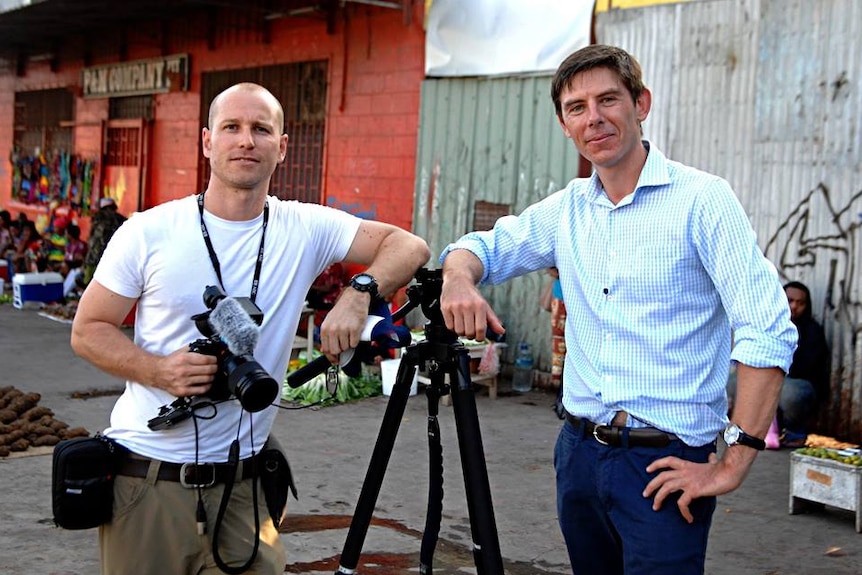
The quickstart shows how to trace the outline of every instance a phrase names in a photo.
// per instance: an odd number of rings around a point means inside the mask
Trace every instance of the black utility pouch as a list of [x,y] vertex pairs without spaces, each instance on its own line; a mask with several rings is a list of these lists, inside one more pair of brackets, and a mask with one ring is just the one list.
[[122,448],[109,438],[97,434],[95,437],[74,438],[58,442],[53,452],[52,492],[54,521],[60,527],[73,530],[97,527],[111,520],[113,503],[113,485],[119,454]]
[[293,477],[283,448],[274,436],[270,435],[260,455],[258,471],[261,485],[270,515],[277,529],[279,527],[286,513],[288,494],[292,494],[294,499],[298,499]]

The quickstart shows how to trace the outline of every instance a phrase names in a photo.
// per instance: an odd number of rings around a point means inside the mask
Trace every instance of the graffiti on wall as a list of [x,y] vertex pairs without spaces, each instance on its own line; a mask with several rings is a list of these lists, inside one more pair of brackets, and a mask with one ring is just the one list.
[[854,332],[862,331],[857,322],[862,307],[857,286],[856,270],[859,252],[859,230],[862,225],[862,190],[858,191],[843,205],[836,205],[827,186],[821,183],[807,194],[788,215],[767,243],[765,253],[775,264],[781,274],[788,279],[795,279],[803,275],[800,271],[812,272],[816,269],[818,274],[828,273],[825,285],[824,314],[832,315],[836,320],[854,326]]
[[366,205],[361,202],[345,202],[334,196],[327,197],[327,206],[344,211],[366,220],[377,220],[377,208],[376,204]]

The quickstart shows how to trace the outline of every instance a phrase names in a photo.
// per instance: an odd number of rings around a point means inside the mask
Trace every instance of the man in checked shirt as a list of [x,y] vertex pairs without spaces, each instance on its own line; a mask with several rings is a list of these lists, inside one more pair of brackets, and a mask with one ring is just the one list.
[[[552,266],[558,268],[568,313],[563,383],[566,418],[555,447],[558,518],[575,574],[676,575],[703,573],[709,528],[717,497],[741,486],[774,415],[784,374],[789,368],[797,337],[775,268],[764,258],[747,217],[726,180],[671,161],[642,137],[641,125],[651,109],[651,93],[643,84],[640,67],[633,57],[617,47],[591,45],[572,54],[558,68],[550,91],[563,132],[595,169],[591,177],[574,179],[562,190],[527,208],[521,215],[502,217],[491,231],[469,233],[444,249],[441,307],[448,327],[463,336],[482,339],[487,327],[499,334],[505,329],[476,286],[495,283]],[[738,365],[737,401],[732,422],[728,421],[725,387],[730,360]],[[728,447],[715,455],[718,435]]]

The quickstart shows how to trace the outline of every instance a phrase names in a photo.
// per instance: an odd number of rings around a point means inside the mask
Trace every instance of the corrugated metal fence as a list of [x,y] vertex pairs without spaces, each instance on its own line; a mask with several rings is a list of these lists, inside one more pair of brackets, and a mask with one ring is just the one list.
[[[524,208],[556,191],[577,174],[578,155],[570,141],[565,138],[556,119],[550,97],[550,76],[528,76],[524,77],[435,79],[422,82],[421,115],[413,225],[413,231],[428,241],[433,253],[431,267],[437,267],[436,258],[446,245],[474,228],[474,220],[481,219],[481,210],[491,203],[504,213],[520,213]],[[524,340],[532,344],[539,367],[548,369],[550,346],[550,315],[540,310],[538,300],[541,289],[548,276],[535,273],[498,286],[483,289],[483,293],[505,322],[509,343],[507,357],[510,361],[517,341]]]
[[862,297],[859,286],[860,242],[859,230],[862,219],[862,3],[852,0],[715,0],[606,12],[596,16],[597,41],[622,46],[638,58],[654,96],[652,112],[644,126],[646,135],[670,157],[725,177],[733,186],[751,218],[762,247],[785,280],[800,280],[812,290],[814,316],[825,326],[833,351],[832,401],[823,421],[830,433],[855,442],[862,440],[862,344],[859,340]]
[[[862,215],[862,3],[852,0],[712,0],[597,13],[596,40],[625,47],[639,59],[654,97],[652,111],[645,125],[645,135],[670,157],[727,178],[751,217],[762,247],[785,280],[800,280],[811,287],[815,317],[824,324],[833,350],[833,396],[823,424],[836,436],[862,442],[862,344],[859,340],[862,300],[857,275]],[[430,79],[423,83],[413,230],[428,240],[436,256],[446,244],[473,228],[476,205],[485,202],[502,205],[514,213],[555,191],[577,174],[577,153],[561,134],[549,97],[550,75],[537,77]],[[548,368],[548,316],[538,310],[537,296],[547,277],[533,274],[485,291],[492,305],[505,316],[511,342],[528,340],[537,351],[539,368]]]

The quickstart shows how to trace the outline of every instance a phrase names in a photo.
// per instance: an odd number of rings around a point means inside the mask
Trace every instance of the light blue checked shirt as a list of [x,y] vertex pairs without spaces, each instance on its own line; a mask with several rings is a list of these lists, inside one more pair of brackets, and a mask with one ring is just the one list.
[[[748,218],[726,180],[668,160],[659,150],[644,142],[649,154],[634,192],[615,205],[609,201],[595,172],[589,179],[573,179],[566,188],[527,208],[521,215],[500,218],[492,231],[469,233],[442,251],[440,262],[452,249],[468,249],[485,265],[481,283],[496,284],[526,273],[557,266],[567,310],[563,403],[568,412],[598,423],[609,423],[617,410],[629,412],[629,426],[652,426],[675,434],[690,446],[711,443],[727,423],[726,383],[731,359],[753,367],[789,367],[798,337],[774,266],[763,256]],[[731,353],[731,329],[735,343]]]

